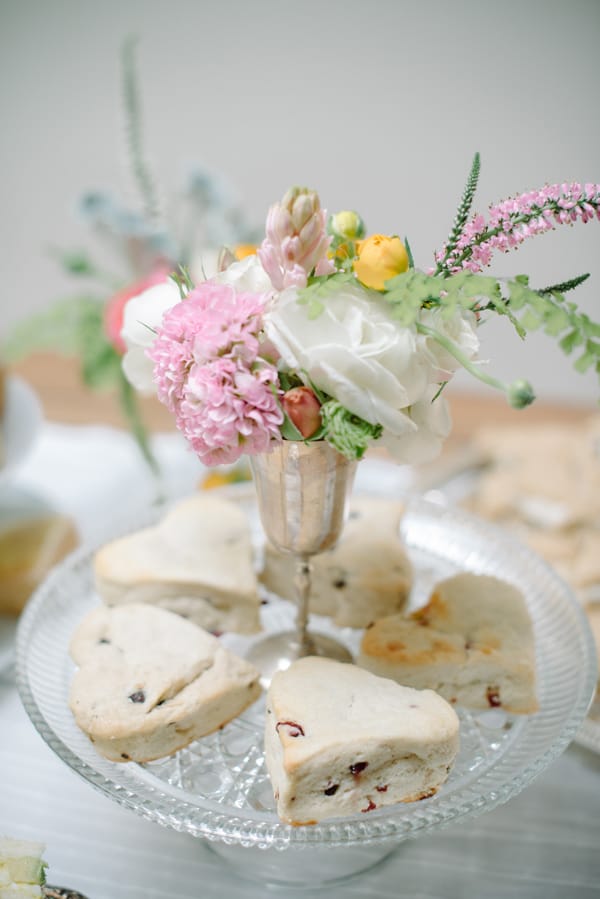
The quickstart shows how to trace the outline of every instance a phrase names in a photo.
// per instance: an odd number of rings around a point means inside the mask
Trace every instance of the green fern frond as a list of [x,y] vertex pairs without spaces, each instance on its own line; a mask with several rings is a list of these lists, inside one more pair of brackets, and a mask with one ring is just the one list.
[[591,276],[588,272],[563,282],[549,286],[537,291],[539,294],[562,294],[574,289],[586,281]]
[[476,152],[473,159],[470,171],[464,191],[454,220],[452,229],[445,245],[445,254],[443,259],[437,266],[436,275],[445,269],[445,264],[455,249],[458,240],[466,224],[472,205],[478,182],[480,171],[480,153]]

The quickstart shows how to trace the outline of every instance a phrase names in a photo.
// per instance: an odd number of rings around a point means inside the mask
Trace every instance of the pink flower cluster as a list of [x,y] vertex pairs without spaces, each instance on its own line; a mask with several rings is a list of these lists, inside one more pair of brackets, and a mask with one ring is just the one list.
[[327,219],[325,211],[320,208],[320,202],[316,192],[301,188],[293,188],[286,193],[281,202],[270,207],[266,224],[266,237],[258,251],[258,256],[275,289],[280,290],[290,287],[306,287],[308,277],[314,270],[317,275],[331,274],[335,270],[333,264],[327,257],[327,252],[332,239],[327,233],[326,225]]
[[258,294],[238,292],[231,286],[207,281],[192,290],[186,298],[166,312],[148,354],[154,363],[154,375],[159,397],[175,415],[176,423],[202,461],[209,465],[235,462],[243,453],[257,453],[269,450],[273,441],[281,440],[279,428],[283,421],[283,414],[278,401],[278,378],[275,366],[260,356],[259,333],[262,327],[262,314],[266,297]]
[[505,252],[518,246],[529,237],[554,229],[557,224],[571,224],[579,220],[585,223],[596,217],[600,220],[600,184],[563,183],[546,186],[539,190],[528,192],[490,207],[488,221],[481,215],[475,215],[465,226],[452,252],[446,260],[446,247],[434,257],[444,270],[454,272],[464,269],[477,273],[490,264],[493,253],[498,250]]

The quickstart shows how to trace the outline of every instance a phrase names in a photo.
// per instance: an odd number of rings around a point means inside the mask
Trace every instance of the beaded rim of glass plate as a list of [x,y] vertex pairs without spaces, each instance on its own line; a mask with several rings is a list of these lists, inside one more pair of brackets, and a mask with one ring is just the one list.
[[[17,684],[24,706],[41,736],[62,760],[96,788],[142,816],[173,829],[210,840],[267,849],[362,845],[403,840],[491,809],[516,795],[557,757],[575,737],[592,700],[596,685],[595,647],[583,611],[568,588],[544,561],[499,529],[460,510],[444,508],[422,500],[409,501],[400,533],[417,567],[417,604],[422,601],[433,580],[462,569],[499,576],[520,585],[525,593],[535,630],[540,711],[531,716],[490,721],[461,709],[461,737],[483,729],[491,749],[487,756],[453,774],[435,796],[422,802],[382,808],[367,815],[334,819],[309,827],[291,827],[280,822],[266,804],[250,805],[248,783],[231,804],[181,789],[181,766],[199,747],[208,749],[232,734],[257,730],[257,706],[218,733],[202,740],[161,763],[119,765],[102,758],[76,726],[67,705],[68,685],[73,668],[66,651],[73,626],[98,599],[93,594],[90,562],[95,548],[81,548],[64,561],[38,590],[22,615],[17,637]],[[271,598],[265,612],[278,627],[291,612],[291,603]],[[255,778],[249,765],[250,789],[266,779],[259,750],[252,753]],[[124,534],[156,521],[156,515],[118,530]],[[331,630],[352,642],[359,634]],[[243,649],[243,638],[233,639],[230,648]],[[324,619],[318,619],[321,631],[333,627]],[[239,499],[248,502],[247,491]]]

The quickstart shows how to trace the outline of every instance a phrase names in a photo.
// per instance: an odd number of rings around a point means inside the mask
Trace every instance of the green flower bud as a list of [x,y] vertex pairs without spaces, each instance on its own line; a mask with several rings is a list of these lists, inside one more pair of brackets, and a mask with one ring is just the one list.
[[365,226],[363,220],[356,212],[348,210],[343,210],[331,216],[328,225],[328,232],[334,236],[347,240],[356,240],[364,237],[365,231]]
[[529,405],[534,401],[535,397],[532,386],[527,381],[520,379],[512,383],[507,390],[507,396],[509,404],[516,409],[522,409]]

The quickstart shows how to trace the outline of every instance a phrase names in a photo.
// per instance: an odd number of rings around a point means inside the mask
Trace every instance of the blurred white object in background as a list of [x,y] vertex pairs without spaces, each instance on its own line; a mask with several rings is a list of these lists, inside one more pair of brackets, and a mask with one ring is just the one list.
[[[42,421],[42,411],[40,402],[36,394],[28,384],[18,377],[8,376],[5,385],[5,403],[3,420],[1,424],[0,485],[5,483],[10,474],[26,456],[34,442]],[[0,515],[4,504],[0,493]]]

